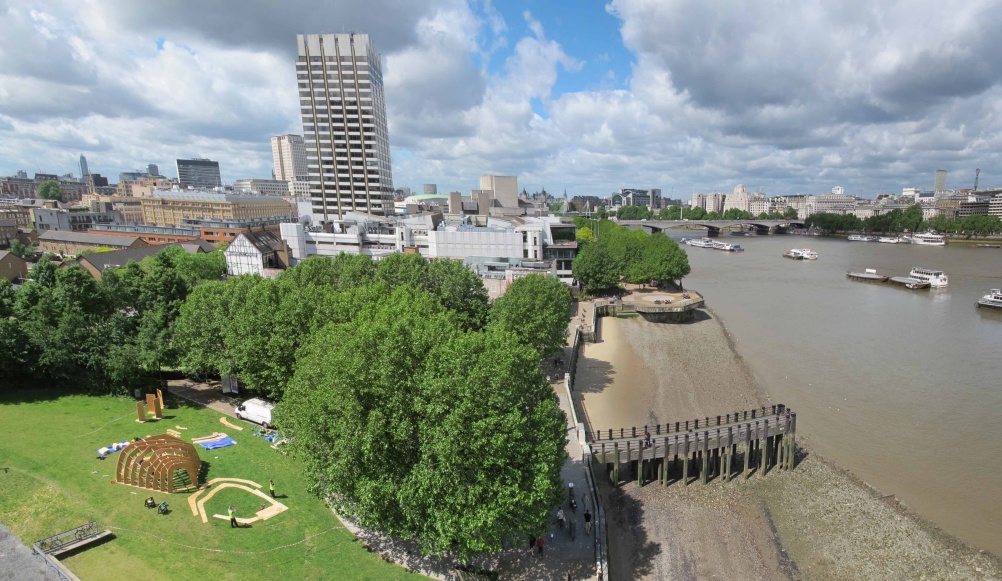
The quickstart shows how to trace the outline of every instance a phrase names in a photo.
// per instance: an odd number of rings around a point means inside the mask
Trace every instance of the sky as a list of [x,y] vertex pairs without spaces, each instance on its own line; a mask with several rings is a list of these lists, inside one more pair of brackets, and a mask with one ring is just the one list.
[[394,186],[416,189],[433,182],[443,191],[476,189],[481,174],[517,175],[520,188],[557,194],[606,196],[624,187],[660,188],[664,195],[688,200],[693,192],[730,192],[738,184],[772,195],[815,194],[843,185],[847,193],[869,197],[910,187],[932,189],[936,169],[948,170],[948,188],[972,188],[976,167],[981,169],[979,188],[1002,185],[1002,59],[997,58],[1002,19],[999,0],[844,0],[839,2],[772,0],[411,0],[319,1],[179,0],[152,3],[129,0],[0,0],[0,176],[18,171],[79,174],[78,156],[85,153],[91,171],[111,177],[155,163],[169,176],[178,157],[207,157],[219,161],[224,182],[272,175],[271,135],[302,132],[295,77],[296,33],[366,32],[382,55]]

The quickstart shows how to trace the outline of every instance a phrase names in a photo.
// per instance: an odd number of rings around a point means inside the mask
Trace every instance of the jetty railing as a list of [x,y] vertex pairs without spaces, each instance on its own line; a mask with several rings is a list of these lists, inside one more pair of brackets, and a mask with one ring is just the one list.
[[712,416],[679,422],[671,422],[651,426],[646,425],[639,427],[598,430],[593,431],[588,434],[591,442],[599,442],[603,440],[609,440],[642,437],[646,431],[655,436],[686,432],[713,427],[717,427],[761,418],[770,415],[774,416],[785,413],[787,407],[783,404],[776,404],[755,409],[740,411],[723,415]]
[[796,413],[787,411],[739,423],[650,438],[630,438],[591,443],[592,457],[598,462],[605,464],[611,481],[617,487],[620,482],[620,470],[623,462],[632,467],[639,486],[655,478],[663,487],[679,479],[687,485],[691,482],[690,472],[706,484],[712,476],[719,476],[726,482],[735,477],[735,464],[744,455],[744,467],[736,472],[748,478],[755,471],[767,473],[772,466],[783,470],[793,470],[796,462]]

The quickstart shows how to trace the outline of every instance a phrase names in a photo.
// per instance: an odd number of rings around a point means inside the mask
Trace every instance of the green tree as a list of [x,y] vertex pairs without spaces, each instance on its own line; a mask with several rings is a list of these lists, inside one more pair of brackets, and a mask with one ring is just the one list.
[[513,542],[527,531],[544,531],[550,507],[559,501],[562,490],[559,472],[564,462],[565,420],[550,389],[540,375],[538,354],[508,332],[462,333],[451,316],[427,292],[401,286],[349,322],[328,324],[305,345],[294,377],[275,414],[276,422],[292,440],[291,447],[302,459],[313,492],[337,503],[338,509],[366,526],[378,527],[400,537],[416,539],[425,552],[453,552],[464,558],[482,552],[500,550],[503,541]]
[[531,274],[513,282],[502,296],[497,299],[492,306],[489,317],[491,327],[514,335],[535,349],[543,359],[561,350],[565,344],[565,335],[570,319],[571,296],[568,289],[558,279],[548,276],[536,274]]
[[782,214],[783,219],[789,219],[794,220],[798,219],[798,211],[791,207],[787,207]]
[[38,253],[36,246],[26,245],[17,239],[11,240],[10,251],[11,253],[16,255],[23,259],[31,261],[34,260]]
[[580,249],[572,264],[572,272],[575,279],[581,282],[586,292],[593,295],[603,295],[618,289],[620,279],[615,263],[604,244],[588,244]]
[[38,198],[56,200],[62,202],[63,200],[63,193],[61,184],[56,180],[47,180],[39,184],[36,194]]
[[607,219],[608,215],[607,209],[603,206],[599,206],[597,210],[595,215],[597,219],[602,220]]
[[462,262],[445,258],[438,258],[428,262],[424,287],[442,306],[456,314],[461,327],[467,330],[478,330],[486,323],[489,307],[489,298],[484,284],[474,271]]
[[652,283],[659,286],[669,282],[673,283],[677,280],[681,287],[681,279],[689,274],[690,268],[685,251],[673,240],[659,231],[650,236],[644,245],[642,258],[631,266],[628,278],[629,282],[640,284]]
[[427,262],[420,254],[414,254],[394,253],[382,259],[376,263],[376,277],[385,281],[393,288],[401,286],[409,286],[413,288],[420,288],[424,285],[428,267]]
[[594,241],[594,235],[592,231],[589,227],[585,226],[580,228],[576,232],[576,239],[579,244],[583,245]]

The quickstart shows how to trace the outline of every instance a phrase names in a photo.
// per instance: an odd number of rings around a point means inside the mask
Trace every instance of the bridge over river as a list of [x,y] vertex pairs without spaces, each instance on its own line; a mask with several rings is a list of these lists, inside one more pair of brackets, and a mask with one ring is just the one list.
[[678,228],[707,229],[710,237],[719,236],[722,230],[742,230],[751,231],[757,234],[766,235],[770,233],[785,234],[791,229],[800,229],[805,227],[803,220],[769,220],[749,219],[747,220],[622,220],[617,222],[621,225],[635,229],[640,228],[650,232],[661,231],[670,228]]
[[[780,404],[767,407],[683,422],[637,428],[592,431],[588,439],[594,460],[605,465],[613,485],[619,485],[620,464],[631,465],[639,486],[654,479],[663,486],[679,480],[688,485],[690,481],[690,468],[695,478],[707,484],[711,477],[720,477],[726,482],[742,474],[747,478],[755,471],[766,474],[772,466],[784,470],[792,470],[795,463],[796,414]],[[743,454],[743,469],[734,462],[740,462]]]

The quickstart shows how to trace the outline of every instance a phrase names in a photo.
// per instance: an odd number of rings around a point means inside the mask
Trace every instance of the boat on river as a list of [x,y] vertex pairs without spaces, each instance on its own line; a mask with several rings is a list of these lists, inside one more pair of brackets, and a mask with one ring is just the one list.
[[998,289],[991,289],[989,293],[983,296],[975,305],[979,308],[987,308],[991,309],[1002,310],[1002,290]]
[[848,237],[848,241],[871,242],[875,240],[873,237],[862,235],[851,235]]
[[948,286],[948,278],[943,271],[933,270],[918,267],[914,267],[909,274],[909,278],[922,282],[927,282],[933,288],[942,288]]
[[868,269],[863,272],[847,272],[846,275],[848,279],[866,282],[884,282],[888,281],[889,277],[878,273],[875,269]]
[[1002,248],[1002,245],[998,244],[977,244],[977,247],[982,248]]
[[926,289],[930,288],[930,284],[910,277],[889,277],[888,282],[906,287],[906,288],[915,290],[918,289]]
[[937,246],[946,246],[946,241],[945,237],[930,231],[930,232],[912,234],[911,238],[911,242],[916,245]]
[[783,254],[784,257],[796,260],[817,260],[819,254],[809,249],[792,249]]
[[880,237],[877,241],[881,243],[898,244],[900,241],[898,237]]
[[693,239],[688,239],[685,243],[690,246],[706,248],[713,248],[717,242],[712,239],[703,237],[705,238]]
[[718,250],[732,252],[743,252],[744,250],[740,245],[728,243],[720,242],[715,242],[713,248]]

